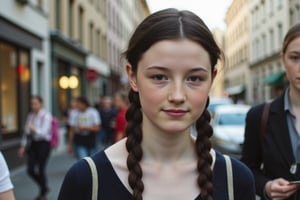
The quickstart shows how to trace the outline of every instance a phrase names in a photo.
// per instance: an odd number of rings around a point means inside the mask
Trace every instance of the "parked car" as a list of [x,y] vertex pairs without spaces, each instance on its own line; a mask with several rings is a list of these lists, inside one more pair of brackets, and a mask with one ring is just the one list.
[[208,110],[211,114],[212,117],[214,117],[214,113],[216,108],[217,107],[221,105],[229,105],[233,104],[233,102],[231,98],[223,97],[211,97],[210,100],[209,104],[207,110],[208,108]]
[[245,121],[246,115],[250,108],[250,105],[244,105],[234,104],[232,105],[224,105],[216,107],[215,112],[214,118],[212,122],[214,133],[212,137],[212,143],[215,149],[219,150],[223,153],[235,155],[239,156],[242,150],[242,146],[244,142],[244,137]]

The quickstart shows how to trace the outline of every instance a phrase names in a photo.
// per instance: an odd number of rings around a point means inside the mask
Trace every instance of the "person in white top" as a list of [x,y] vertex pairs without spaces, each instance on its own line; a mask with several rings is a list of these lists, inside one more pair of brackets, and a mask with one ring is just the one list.
[[10,179],[10,176],[6,161],[5,160],[0,150],[0,200],[13,200],[15,199],[13,191],[13,185]]
[[100,116],[98,112],[95,108],[90,107],[87,99],[83,97],[79,97],[75,100],[77,100],[77,106],[78,110],[72,114],[70,121],[70,126],[71,126],[69,134],[68,145],[68,150],[67,148],[68,153],[72,155],[75,150],[76,158],[80,159],[86,156],[89,156],[96,151],[96,135],[99,131],[101,122]]
[[19,151],[19,155],[22,159],[26,151],[28,157],[27,160],[27,171],[30,177],[38,184],[40,191],[39,196],[35,199],[46,199],[46,195],[49,190],[47,183],[46,168],[47,161],[49,157],[51,149],[50,143],[51,137],[51,125],[52,115],[42,107],[43,105],[43,101],[41,97],[37,96],[33,96],[31,99],[31,111],[28,115],[24,129],[24,132]]

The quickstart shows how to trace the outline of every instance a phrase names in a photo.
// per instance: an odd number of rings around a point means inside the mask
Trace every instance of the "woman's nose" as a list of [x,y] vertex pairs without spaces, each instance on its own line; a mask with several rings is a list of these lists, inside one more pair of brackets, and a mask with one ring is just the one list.
[[184,88],[182,84],[178,83],[176,84],[174,84],[174,85],[171,89],[168,95],[168,100],[171,102],[178,104],[182,103],[186,100],[186,96]]

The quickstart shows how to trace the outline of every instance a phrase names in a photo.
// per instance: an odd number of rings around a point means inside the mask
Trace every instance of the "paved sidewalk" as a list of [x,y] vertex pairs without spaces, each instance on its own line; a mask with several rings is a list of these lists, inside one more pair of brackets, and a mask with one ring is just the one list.
[[[47,168],[48,182],[50,190],[47,196],[47,200],[56,200],[64,177],[69,168],[76,162],[76,159],[69,157],[64,151],[59,153],[54,153],[50,158],[48,162]],[[32,200],[37,197],[39,192],[38,187],[27,174],[25,166],[23,166],[11,172],[11,177],[14,187],[14,193],[17,200]]]

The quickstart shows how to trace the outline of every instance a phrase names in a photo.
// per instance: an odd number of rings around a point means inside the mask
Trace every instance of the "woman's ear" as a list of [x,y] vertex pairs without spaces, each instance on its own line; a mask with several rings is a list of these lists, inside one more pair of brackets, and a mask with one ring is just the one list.
[[129,82],[130,85],[133,90],[133,91],[138,92],[138,88],[136,82],[136,76],[134,72],[132,70],[132,66],[129,64],[126,65],[126,70]]
[[218,72],[217,68],[215,68],[212,75],[212,83],[214,81]]

